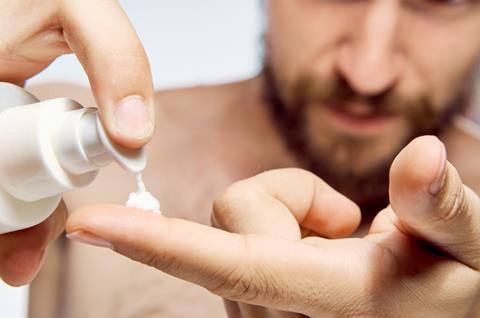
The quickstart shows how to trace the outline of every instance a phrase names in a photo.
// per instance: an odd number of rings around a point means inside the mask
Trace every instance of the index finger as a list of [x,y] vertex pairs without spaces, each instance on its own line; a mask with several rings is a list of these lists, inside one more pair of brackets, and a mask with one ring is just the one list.
[[[70,238],[86,243],[104,247],[108,246],[117,252],[133,259],[152,266],[174,276],[197,284],[224,298],[289,311],[300,312],[305,311],[305,303],[312,302],[318,303],[318,307],[327,310],[334,310],[346,300],[351,301],[362,294],[362,281],[369,275],[361,275],[361,269],[352,265],[353,255],[349,262],[345,262],[345,254],[338,251],[346,245],[341,241],[330,243],[326,240],[321,250],[313,246],[296,241],[286,240],[257,235],[241,235],[178,219],[169,219],[160,215],[112,205],[100,205],[81,209],[73,213],[67,222],[66,230]],[[346,297],[340,299],[330,295],[341,295]]]
[[137,148],[145,144],[152,136],[154,125],[153,90],[150,66],[144,49],[128,18],[117,1],[109,0],[105,1],[89,0],[60,0],[58,18],[63,28],[64,37],[70,47],[77,56],[88,76],[102,121],[113,140],[126,147]]

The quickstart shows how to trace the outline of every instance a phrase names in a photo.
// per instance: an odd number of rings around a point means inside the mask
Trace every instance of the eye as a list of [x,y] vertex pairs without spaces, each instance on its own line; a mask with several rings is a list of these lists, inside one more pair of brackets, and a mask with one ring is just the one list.
[[450,6],[466,4],[472,2],[471,0],[425,0],[428,2],[435,3],[435,4],[452,5]]
[[473,9],[479,10],[480,0],[405,0],[405,4],[416,10],[435,16],[444,17],[457,17],[467,13]]

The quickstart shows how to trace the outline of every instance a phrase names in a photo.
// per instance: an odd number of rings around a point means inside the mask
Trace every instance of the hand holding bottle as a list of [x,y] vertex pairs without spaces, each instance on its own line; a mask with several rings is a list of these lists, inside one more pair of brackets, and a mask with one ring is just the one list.
[[[29,1],[8,0],[0,2],[0,81],[23,85],[25,81],[43,70],[59,56],[73,52],[79,60],[88,76],[99,110],[99,115],[107,133],[114,142],[128,148],[138,148],[144,145],[151,137],[154,127],[153,92],[150,68],[146,54],[132,26],[117,1],[69,0],[39,0]],[[32,228],[13,233],[0,235],[0,278],[12,285],[21,285],[29,283],[33,278],[41,265],[46,247],[63,231],[66,215],[65,208],[62,203],[46,221]]]
[[40,0],[28,1],[8,0],[0,2],[0,81],[21,84],[44,69],[59,56],[68,53],[74,53],[82,64],[87,74],[104,124],[111,137],[118,143],[126,147],[137,148],[145,144],[151,136],[153,129],[153,92],[151,74],[147,56],[132,26],[117,1],[71,0]]

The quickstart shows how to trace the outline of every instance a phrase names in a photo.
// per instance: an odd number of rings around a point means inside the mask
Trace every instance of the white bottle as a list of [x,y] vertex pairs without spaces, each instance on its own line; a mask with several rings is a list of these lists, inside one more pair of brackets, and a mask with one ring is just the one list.
[[71,99],[61,98],[39,102],[37,99],[18,86],[6,83],[0,83],[0,234],[20,230],[39,224],[50,216],[58,205],[64,192],[86,186],[92,182],[98,173],[98,169],[115,161],[130,172],[139,173],[146,167],[146,155],[144,149],[132,150],[116,145],[110,140],[101,123],[95,108],[85,108]]

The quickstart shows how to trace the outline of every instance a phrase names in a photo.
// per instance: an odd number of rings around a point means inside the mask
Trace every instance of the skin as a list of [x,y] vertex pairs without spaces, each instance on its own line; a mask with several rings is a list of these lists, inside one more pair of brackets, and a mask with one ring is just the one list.
[[[302,170],[291,169],[271,171],[233,185],[215,204],[214,215],[217,225],[234,233],[214,229],[183,220],[171,219],[106,205],[81,210],[74,214],[67,224],[67,232],[74,233],[80,231],[85,242],[104,246],[173,275],[194,282],[229,300],[299,313],[312,317],[321,317],[327,314],[350,317],[402,316],[406,315],[435,316],[466,316],[475,302],[478,289],[478,250],[474,242],[478,242],[478,196],[462,184],[454,168],[446,162],[443,145],[435,137],[423,137],[412,142],[396,159],[392,167],[390,192],[392,205],[379,213],[372,225],[368,235],[360,239],[326,240],[321,236],[331,236],[330,206],[342,207],[338,220],[343,223],[339,232],[337,223],[334,227],[339,235],[355,228],[359,213],[355,205],[331,189],[318,178]],[[259,316],[246,314],[230,306],[230,316]],[[435,243],[444,253],[427,246],[418,239]],[[282,179],[296,182],[294,189],[283,186]],[[319,236],[302,237],[301,229],[312,231]],[[256,211],[266,206],[268,213],[259,215]],[[330,194],[328,200],[320,200],[326,193]],[[456,201],[452,194],[459,194]],[[280,313],[272,313],[273,318]]]
[[[258,162],[267,167],[278,161],[282,152],[275,151],[275,147],[269,148],[271,156],[266,155],[263,148],[253,151],[248,142],[253,136],[247,135],[253,131],[257,138],[268,136],[271,130],[265,129],[261,108],[248,106],[258,122],[252,125],[252,120],[241,120],[241,125],[233,126],[239,116],[232,111],[242,105],[243,90],[255,82],[250,82],[232,86],[194,89],[159,94],[166,113],[160,112],[158,124],[165,130],[154,137],[151,146],[166,151],[162,156],[152,158],[146,175],[146,181],[150,190],[159,196],[164,213],[169,216],[175,215],[206,223],[210,212],[211,200],[234,179],[239,179],[248,174],[254,174],[254,170],[245,170],[240,167],[254,167]],[[222,318],[221,308],[204,294],[151,270],[119,258],[98,248],[91,248],[82,244],[72,244],[67,255],[68,290],[61,290],[71,305],[67,311],[72,318],[93,314],[106,317],[121,313],[126,314],[134,310],[162,313],[176,317],[183,317],[189,314],[203,313]],[[478,156],[479,142],[461,127],[453,126],[444,140],[448,150],[450,160],[459,170],[466,184],[478,191],[478,173],[470,158]],[[105,201],[104,189],[113,183],[126,185],[113,191],[107,197],[108,202],[123,202],[134,184],[133,177],[113,166],[100,175],[96,185],[70,196],[66,201],[73,209],[81,205]],[[296,226],[277,226],[279,217],[274,215],[277,210],[273,209],[271,215],[245,213],[244,202],[240,204],[236,200],[234,211],[216,208],[226,214],[223,223],[227,230],[239,233],[262,231],[271,234],[279,229],[288,230]],[[231,128],[227,135],[220,139],[213,150],[211,143],[204,143],[200,149],[187,146],[191,140],[184,133],[188,129],[219,136],[215,131],[225,125]],[[116,300],[135,296],[136,280],[141,282],[143,295],[156,301],[135,303],[127,302],[120,304]],[[182,165],[165,157],[171,153],[181,158],[198,158],[191,166],[191,171],[186,174]],[[45,287],[51,288],[51,274],[43,278],[50,280],[33,286],[39,292],[32,295],[37,299],[44,299]],[[186,184],[173,189],[165,183],[155,181],[157,177],[170,180],[182,177]],[[151,217],[141,213],[123,222],[141,219],[136,226],[143,227],[152,221]],[[97,222],[103,206],[99,206],[94,215],[82,209],[74,213],[85,213],[89,222]],[[222,157],[226,153],[242,158],[237,164],[231,165],[229,160],[219,162],[214,158]],[[251,312],[253,316],[265,315],[265,308],[249,307],[243,311]],[[186,313],[184,308],[196,304],[193,294],[201,298],[203,303],[196,305],[194,313]],[[204,160],[200,156],[216,149],[220,154]],[[198,100],[208,95],[208,103],[191,105],[190,100]],[[232,151],[229,140],[233,137],[242,146]],[[110,207],[114,212],[107,212],[107,216],[117,219],[118,207]],[[171,288],[175,295],[182,291],[186,294],[179,299],[163,288]],[[208,109],[206,117],[204,112],[195,112],[194,108],[200,105]],[[232,109],[211,98],[218,98],[223,101],[227,100]],[[208,175],[198,178],[205,171],[204,166],[211,166]],[[288,157],[284,153],[282,165],[289,166]],[[81,310],[86,306],[98,309],[94,312]],[[182,233],[193,233],[189,223],[188,229],[181,229]],[[158,242],[165,239],[148,238],[149,242]],[[179,197],[191,199],[179,202],[174,193]],[[255,187],[263,187],[266,182],[258,182]],[[108,293],[115,295],[108,299],[102,296]],[[141,249],[132,248],[132,253],[140,253]],[[97,224],[112,225],[110,220]],[[132,236],[137,237],[136,229],[132,229]],[[253,196],[241,193],[240,198]],[[122,223],[120,227],[124,230],[127,225]],[[210,238],[199,241],[212,242]],[[123,287],[122,293],[114,292]],[[125,289],[125,284],[134,290]],[[246,183],[257,183],[255,179]],[[289,184],[294,179],[289,176]],[[286,224],[291,220],[286,216]],[[82,223],[81,227],[91,227]],[[232,224],[240,224],[233,229]],[[159,235],[159,230],[151,230]],[[219,256],[225,251],[217,251]],[[200,196],[206,200],[197,200]],[[132,277],[132,272],[138,273]],[[223,201],[218,198],[217,203]],[[273,229],[272,222],[276,225]]]
[[[265,107],[259,103],[261,93],[259,79],[212,87],[201,87],[156,93],[157,114],[156,126],[163,128],[157,130],[147,148],[149,161],[143,177],[148,190],[160,200],[162,210],[165,214],[209,225],[213,199],[232,183],[272,168],[296,165],[285,150],[273,127],[268,124],[270,119]],[[59,308],[69,317],[126,317],[140,311],[168,317],[190,317],[194,316],[225,317],[225,311],[221,301],[203,289],[162,274],[153,269],[114,255],[109,251],[69,241],[65,250],[63,243],[51,247],[45,266],[31,286],[31,317],[56,316]],[[116,165],[111,165],[101,171],[93,186],[69,194],[64,198],[71,212],[87,205],[109,202],[123,204],[135,185],[134,177]],[[94,101],[85,97],[89,94],[88,90],[66,85],[55,84],[50,87],[36,87],[30,89],[38,96],[44,98],[56,95],[59,89],[85,105],[91,105]],[[137,295],[142,294],[142,301],[134,302],[126,300]],[[232,139],[236,141],[237,147],[231,148]],[[262,143],[252,144],[250,140],[261,140]],[[45,301],[47,289],[50,301]],[[199,137],[192,139],[192,132]],[[95,312],[85,308],[96,308]],[[62,296],[56,297],[58,291]]]
[[[446,147],[435,137],[424,137],[409,144],[396,159],[391,168],[390,206],[378,214],[366,235],[358,239],[322,239],[348,236],[359,224],[359,208],[311,174],[302,170],[275,170],[235,184],[215,201],[213,218],[216,229],[177,219],[170,219],[116,206],[92,206],[79,210],[70,217],[66,227],[71,239],[105,247],[173,275],[200,285],[229,300],[227,307],[231,317],[297,316],[284,311],[296,312],[315,317],[324,315],[351,316],[465,316],[476,298],[478,282],[478,196],[464,184],[477,191],[479,177],[470,160],[476,156],[477,141],[461,127],[452,125],[440,136]],[[273,64],[278,75],[284,78],[283,85],[291,85],[298,74],[308,68],[327,78],[334,70],[340,72],[360,94],[374,94],[393,88],[403,95],[427,94],[438,109],[445,106],[458,90],[460,84],[475,64],[480,45],[475,41],[460,41],[457,34],[471,34],[478,25],[478,10],[440,25],[438,15],[422,18],[398,0],[360,2],[272,1],[267,4],[272,20],[269,25]],[[245,101],[217,98],[225,92],[225,86],[204,90],[191,99],[198,105],[200,100],[213,104],[211,118],[228,132],[214,147],[222,159],[212,172],[228,174],[217,186],[255,171],[237,167],[253,167],[256,159],[281,143],[280,136],[274,136],[259,150],[255,148],[248,160],[226,155],[235,132],[242,132],[236,140],[262,140],[260,132],[274,132],[273,123],[249,117],[261,127],[248,135],[249,122],[226,126],[235,123],[234,116],[224,112],[226,105],[241,107]],[[404,118],[398,118],[387,130],[378,134],[378,147],[371,149],[372,159],[383,158],[409,130]],[[265,155],[265,168],[288,166],[296,162],[284,149],[274,156]],[[232,89],[241,96],[250,91],[255,99],[248,105],[261,113],[262,105],[253,80]],[[186,116],[187,127],[199,129],[195,122],[209,123],[200,112]],[[304,49],[294,51],[285,44],[298,40]],[[318,123],[325,121],[324,113],[315,113],[311,120]],[[456,44],[456,50],[440,50],[444,44]],[[413,38],[410,28],[426,33]],[[370,160],[359,162],[359,170],[365,169]],[[240,142],[236,151],[251,149]],[[345,208],[336,210],[333,219],[331,205]],[[429,36],[428,30],[439,32],[441,36]],[[435,56],[426,53],[433,47],[437,49]],[[197,192],[189,189],[184,199]],[[329,26],[334,32],[319,32]],[[234,158],[239,160],[234,167],[229,166]],[[446,163],[445,147],[451,164]],[[327,52],[321,59],[316,53]],[[209,202],[209,193],[202,202]]]

